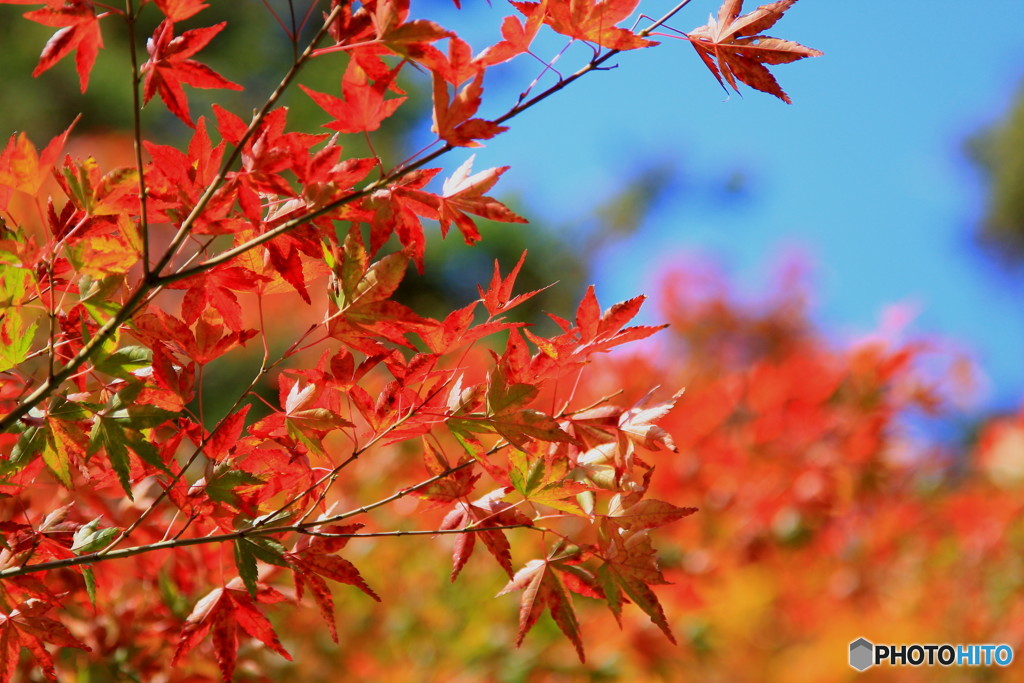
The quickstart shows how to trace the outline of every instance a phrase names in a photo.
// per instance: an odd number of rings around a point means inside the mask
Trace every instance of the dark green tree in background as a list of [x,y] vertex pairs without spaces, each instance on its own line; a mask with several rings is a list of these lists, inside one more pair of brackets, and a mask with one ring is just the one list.
[[1021,263],[1024,259],[1024,85],[1022,85],[1008,112],[996,123],[968,141],[968,153],[983,173],[987,188],[987,197],[978,235],[982,243],[998,253],[1000,258],[1010,263]]

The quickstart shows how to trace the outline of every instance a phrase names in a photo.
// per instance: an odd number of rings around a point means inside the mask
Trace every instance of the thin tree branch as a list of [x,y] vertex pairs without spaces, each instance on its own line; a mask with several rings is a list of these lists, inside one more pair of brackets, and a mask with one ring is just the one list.
[[528,524],[486,527],[470,527],[448,530],[443,529],[335,534],[311,531],[309,527],[331,524],[331,519],[299,525],[242,530],[225,534],[164,541],[142,546],[136,546],[114,551],[106,555],[91,553],[74,557],[28,565],[0,571],[0,580],[39,572],[97,563],[101,561],[121,559],[158,550],[167,550],[191,546],[232,541],[254,536],[266,536],[277,533],[293,532],[320,537],[341,538],[442,535],[496,531],[520,528],[538,529]]
[[132,0],[125,0],[125,18],[129,36],[128,40],[131,72],[131,80],[133,128],[132,132],[135,160],[138,177],[138,184],[140,208],[139,228],[141,235],[143,252],[142,260],[144,279],[148,279],[150,274],[150,246],[147,205],[148,201],[142,152],[141,103],[139,88],[141,80],[136,47],[136,24],[137,18]]
[[349,538],[372,537],[413,536],[432,536],[457,534],[468,532],[502,531],[520,528],[537,529],[531,524],[516,524],[514,525],[479,527],[470,526],[458,529],[412,530],[401,530],[385,532],[361,532],[340,534],[312,531],[301,531],[306,535],[325,538]]
[[[370,511],[411,494],[476,462],[470,460],[449,468],[444,472],[378,501],[349,511],[321,519],[292,525],[262,526],[258,523],[230,533],[164,541],[110,551],[102,550],[74,557],[33,564],[25,564],[0,571],[0,580],[22,575],[75,566],[97,564],[101,562],[129,557],[155,551],[230,541],[252,536],[266,536],[288,533],[311,534],[316,528],[336,523]],[[371,536],[429,535],[443,533],[475,532],[488,529],[468,527],[464,529],[451,530],[374,532],[346,535],[354,537]],[[515,528],[528,526],[527,524],[496,528]],[[488,453],[494,452],[497,447],[493,447]]]

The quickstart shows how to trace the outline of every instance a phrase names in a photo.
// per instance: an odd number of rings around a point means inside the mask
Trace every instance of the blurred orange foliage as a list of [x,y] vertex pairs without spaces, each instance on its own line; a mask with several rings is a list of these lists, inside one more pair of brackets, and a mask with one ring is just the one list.
[[964,377],[964,360],[938,342],[901,342],[876,336],[842,346],[826,339],[809,318],[801,279],[785,279],[769,299],[745,304],[714,273],[679,270],[662,280],[662,317],[672,324],[654,347],[601,361],[578,391],[597,398],[622,388],[627,395],[653,385],[686,386],[686,393],[662,424],[673,436],[681,454],[659,460],[650,495],[701,509],[695,516],[656,531],[663,570],[672,584],[657,591],[681,644],[672,646],[638,609],[624,611],[622,630],[598,602],[578,600],[590,662],[571,665],[570,645],[546,616],[517,652],[509,649],[515,603],[506,597],[485,603],[502,585],[472,562],[452,590],[440,588],[449,570],[445,557],[392,540],[364,544],[363,573],[387,582],[393,609],[379,620],[367,602],[342,590],[337,596],[350,638],[335,651],[316,631],[314,617],[297,614],[285,627],[296,662],[285,666],[266,658],[267,667],[287,667],[308,681],[333,680],[340,672],[369,681],[573,681],[577,680],[732,681],[963,680],[964,668],[876,668],[862,675],[847,665],[847,645],[858,637],[890,643],[1006,643],[1019,650],[1024,641],[1024,610],[1017,599],[1024,574],[1013,543],[1023,534],[1021,486],[1024,482],[1024,415],[992,419],[966,447],[929,438],[921,423],[947,415],[970,388]]

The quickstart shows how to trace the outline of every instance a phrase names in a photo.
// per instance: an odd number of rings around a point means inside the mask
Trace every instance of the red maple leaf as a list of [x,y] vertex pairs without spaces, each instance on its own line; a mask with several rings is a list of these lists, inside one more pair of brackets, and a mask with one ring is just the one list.
[[518,262],[508,276],[503,279],[500,272],[500,267],[497,259],[495,260],[494,271],[490,285],[486,291],[478,284],[478,291],[485,308],[492,317],[502,312],[510,309],[528,300],[547,287],[512,297],[512,291],[517,277],[524,263],[527,253],[524,249]]
[[682,391],[678,392],[667,401],[648,407],[649,402],[653,393],[653,389],[632,408],[623,412],[620,416],[618,425],[620,433],[634,443],[651,450],[658,450],[663,447],[673,452],[679,452],[670,434],[656,423],[666,416],[682,395]]
[[168,20],[176,22],[185,20],[210,6],[203,0],[154,0],[155,3]]
[[[18,529],[7,538],[7,545],[12,554],[5,561],[8,565],[26,562],[31,558],[36,561],[57,560],[67,559],[75,555],[71,550],[73,543],[73,535],[81,525],[68,520],[69,506],[64,506],[50,513],[35,530],[30,527]],[[62,438],[62,446],[76,450],[78,455],[83,454],[80,445],[71,443],[66,422],[55,419],[46,423],[46,439],[57,449],[55,439]],[[54,428],[58,431],[55,435]]]
[[281,439],[304,444],[308,450],[323,454],[321,443],[325,434],[335,429],[353,425],[340,416],[341,411],[339,394],[330,384],[311,382],[303,386],[301,382],[281,376],[279,383],[279,396],[283,412],[275,412],[261,420],[252,427],[253,434],[266,438],[275,438],[284,443]]
[[417,215],[434,217],[433,209],[427,206],[427,211],[423,212],[424,204],[409,191],[422,189],[441,169],[421,169],[407,174],[384,190],[377,190],[364,205],[374,211],[370,234],[370,254],[375,253],[385,244],[392,234],[396,234],[420,272],[423,271],[425,246],[426,242],[422,225]]
[[[295,156],[292,160],[293,165],[292,169],[303,190],[303,196],[311,206],[321,207],[330,204],[349,191],[371,171],[377,166],[377,160],[372,158],[342,158],[342,147],[332,142],[311,156],[307,155]],[[342,206],[339,210],[344,211],[349,207]]]
[[[308,150],[327,137],[327,133],[315,135],[296,132],[286,132],[287,108],[281,107],[270,111],[261,120],[243,147],[241,155],[241,169],[228,173],[228,181],[223,191],[229,196],[236,191],[238,203],[245,217],[253,227],[262,226],[266,217],[259,194],[273,194],[291,198],[296,195],[291,183],[281,174],[290,169],[301,174],[303,184],[311,179],[309,173],[301,169],[308,161]],[[217,119],[217,127],[224,141],[233,145],[239,144],[249,126],[240,117],[215,104],[213,108]],[[290,205],[278,205],[273,214],[273,220],[281,222],[287,220],[296,208]],[[313,253],[320,254],[320,247],[317,239]]]
[[153,313],[147,312],[137,315],[134,321],[136,336],[150,346],[163,345],[176,348],[199,364],[204,365],[226,353],[236,346],[243,345],[256,334],[256,330],[248,329],[226,333],[222,320],[216,311],[207,308],[194,324],[194,331],[181,320],[159,309],[153,309]]
[[[97,163],[91,158],[76,163],[67,156],[60,174],[55,174],[56,179],[76,209],[81,210],[84,214],[97,222],[113,225],[117,222],[116,218],[139,212],[137,193],[138,172],[133,168],[127,167],[116,168],[102,175]],[[76,228],[79,237],[86,232],[84,225]]]
[[[480,475],[473,473],[471,467],[464,467],[453,472],[451,470],[452,466],[443,452],[435,449],[427,438],[423,438],[424,456],[424,463],[428,472],[432,476],[441,478],[428,485],[417,490],[417,496],[423,499],[441,503],[450,503],[467,496],[471,493]],[[464,465],[467,461],[465,455],[458,465]]]
[[[667,637],[672,643],[676,642],[663,609],[650,586],[667,584],[657,562],[655,551],[645,530],[615,529],[611,523],[603,523],[600,548],[597,554],[605,562],[595,572],[606,601],[615,618],[621,623],[622,604],[630,600],[635,603]],[[688,514],[690,509],[682,507],[683,515]]]
[[486,412],[451,418],[447,422],[449,429],[463,437],[471,433],[497,433],[517,448],[525,450],[534,439],[549,442],[580,444],[576,439],[564,431],[551,415],[528,407],[538,395],[540,389],[535,384],[510,381],[500,366],[490,372],[486,397]]
[[[180,224],[192,210],[218,172],[225,147],[223,143],[213,146],[208,135],[204,117],[200,117],[186,154],[174,147],[146,141],[142,143],[153,160],[146,170],[147,191],[150,201],[148,208],[158,220],[162,218],[174,224]],[[236,232],[244,228],[245,222],[233,214],[234,197],[227,191],[222,189],[215,194],[193,227],[196,234],[226,234]]]
[[519,570],[498,595],[502,595],[517,590],[523,590],[520,606],[519,628],[515,646],[520,646],[526,634],[533,626],[546,607],[560,629],[572,642],[581,662],[585,661],[580,626],[575,613],[570,591],[596,598],[605,597],[594,576],[577,565],[579,558],[572,556],[559,556],[556,550],[552,557],[542,560],[538,559],[532,560]]
[[544,361],[542,357],[534,360],[530,372],[538,374],[544,371],[541,362],[549,369],[565,368],[568,362],[585,362],[593,353],[605,352],[616,346],[649,337],[666,326],[624,326],[637,315],[645,297],[641,296],[615,304],[602,313],[592,285],[590,286],[579,306],[576,315],[576,326],[572,327],[569,322],[552,315],[552,319],[565,330],[563,334],[547,340],[524,330],[525,335],[540,348],[542,356],[551,360]]
[[617,493],[609,503],[608,519],[631,532],[638,532],[647,529],[657,528],[676,521],[697,512],[697,508],[691,507],[680,507],[668,502],[653,499],[629,500],[637,494],[624,497]]
[[508,574],[512,577],[511,547],[503,532],[493,527],[531,525],[530,519],[512,505],[501,500],[505,495],[505,488],[499,488],[470,503],[460,502],[445,516],[440,527],[443,530],[467,529],[474,527],[492,527],[484,531],[468,531],[457,536],[453,551],[453,568],[451,574],[451,582],[455,580],[472,554],[477,536],[482,540],[486,548]]
[[366,72],[353,58],[349,63],[341,83],[343,99],[315,91],[303,85],[299,87],[334,119],[324,127],[344,133],[355,133],[370,132],[378,129],[382,121],[393,114],[406,98],[402,97],[385,100],[384,96],[389,89],[402,64],[389,71],[387,78],[379,79],[370,85]]
[[29,599],[8,614],[0,614],[0,683],[8,683],[14,679],[21,649],[28,648],[47,680],[57,681],[53,659],[43,645],[48,642],[61,647],[72,647],[90,651],[89,647],[73,636],[66,626],[56,620],[43,616],[53,606],[39,599]]
[[63,5],[50,1],[47,7],[25,13],[24,17],[41,24],[59,29],[49,40],[41,53],[39,61],[33,72],[33,76],[37,76],[50,68],[72,51],[76,51],[76,69],[80,80],[81,92],[86,92],[90,74],[99,50],[103,45],[102,37],[99,26],[99,20],[109,14],[108,11],[97,16],[93,3],[86,0],[64,0]]
[[428,327],[419,331],[419,335],[428,348],[433,352],[439,354],[449,353],[453,350],[472,343],[481,338],[511,327],[524,325],[520,323],[488,322],[473,326],[473,321],[476,306],[478,302],[475,301],[467,306],[452,312],[435,326]]
[[328,328],[329,334],[352,348],[373,356],[383,350],[376,338],[413,348],[407,336],[421,328],[424,320],[407,307],[390,298],[403,279],[409,258],[404,251],[390,254],[369,265],[368,256],[359,238],[350,236],[345,243],[345,258],[350,260],[335,283],[338,290],[331,300],[331,318]]
[[207,45],[225,26],[226,22],[207,27],[186,31],[175,38],[173,31],[173,22],[168,19],[161,23],[147,42],[147,49],[151,58],[141,67],[141,72],[146,74],[144,82],[144,104],[148,102],[157,92],[170,111],[190,126],[194,126],[189,113],[187,99],[181,87],[182,83],[201,88],[221,88],[241,90],[241,86],[224,78],[209,67],[189,58]]
[[240,631],[263,642],[268,647],[289,660],[291,656],[282,646],[269,621],[257,606],[255,602],[272,603],[282,601],[285,597],[272,588],[261,585],[254,599],[244,588],[240,579],[235,579],[226,585],[215,589],[197,602],[192,612],[187,619],[171,662],[172,667],[212,630],[214,654],[222,673],[222,681],[230,683],[235,668]]
[[254,290],[262,277],[240,266],[222,266],[205,273],[171,284],[170,289],[187,289],[181,306],[183,321],[191,326],[207,308],[214,308],[219,312],[226,325],[234,332],[241,332],[244,328],[242,314],[242,309],[235,292],[248,292]]
[[481,237],[474,222],[466,213],[470,213],[494,221],[517,223],[527,223],[526,219],[522,218],[494,199],[484,194],[495,185],[499,177],[510,167],[492,168],[471,175],[474,157],[472,155],[443,185],[443,194],[439,203],[439,219],[442,235],[446,234],[451,223],[455,224],[461,231],[467,244],[473,244],[479,241]]
[[745,15],[739,16],[743,0],[725,0],[716,17],[709,17],[709,23],[690,32],[687,38],[724,89],[727,83],[738,93],[737,79],[758,90],[774,95],[787,103],[792,101],[781,88],[766,66],[793,62],[806,57],[820,56],[824,53],[793,42],[756,34],[773,26],[797,0],[780,0],[764,5]]
[[293,571],[297,597],[301,599],[307,584],[310,589],[336,644],[338,639],[334,617],[334,605],[331,590],[324,579],[355,586],[378,602],[382,599],[371,589],[351,562],[333,554],[344,548],[349,539],[346,535],[357,532],[364,525],[356,523],[349,525],[333,525],[322,528],[318,532],[330,535],[313,538],[303,535],[294,551],[284,555],[285,559]]
[[460,229],[467,244],[474,244],[482,239],[474,221],[466,214],[474,214],[493,221],[523,223],[527,221],[493,198],[485,195],[497,182],[500,177],[510,167],[492,168],[472,174],[473,155],[460,166],[453,175],[444,182],[441,196],[417,190],[398,189],[398,193],[417,201],[410,207],[422,216],[439,220],[442,236],[446,236],[452,222]]
[[454,34],[449,40],[447,55],[431,45],[418,60],[432,72],[440,74],[452,85],[459,86],[476,75],[481,66],[473,58],[470,45]]

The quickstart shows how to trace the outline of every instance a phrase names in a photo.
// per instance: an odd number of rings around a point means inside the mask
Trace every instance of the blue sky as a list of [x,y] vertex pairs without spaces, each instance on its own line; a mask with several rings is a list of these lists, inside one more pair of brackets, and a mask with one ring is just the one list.
[[[964,157],[962,140],[1004,113],[1024,79],[1023,0],[984,0],[978,3],[802,0],[769,33],[823,50],[826,56],[773,68],[793,106],[749,89],[728,98],[685,42],[666,39],[660,47],[621,55],[616,70],[592,74],[513,122],[513,128],[478,153],[477,167],[511,164],[500,189],[523,196],[535,222],[556,225],[588,213],[595,197],[616,192],[625,171],[636,169],[644,158],[677,160],[685,190],[659,204],[639,234],[602,255],[595,271],[604,303],[652,290],[651,271],[696,252],[718,262],[746,292],[764,286],[783,252],[797,248],[810,259],[815,287],[815,315],[838,341],[876,329],[883,309],[892,304],[910,304],[920,311],[909,331],[950,337],[979,361],[987,381],[986,406],[1011,408],[1024,393],[1024,311],[1021,284],[1002,274],[972,245],[971,232],[984,198],[982,185]],[[510,8],[495,0],[494,6],[446,23],[468,35],[477,49],[496,34],[473,34],[471,25],[486,26]],[[711,201],[699,191],[740,172],[750,183],[743,199]],[[704,23],[718,3],[696,0],[670,24],[684,31]],[[521,89],[537,70],[526,66],[488,87]],[[568,72],[586,60],[585,52],[567,53],[558,64]],[[660,17],[674,2],[642,2],[645,13]],[[552,55],[562,44],[551,42],[537,50]]]

